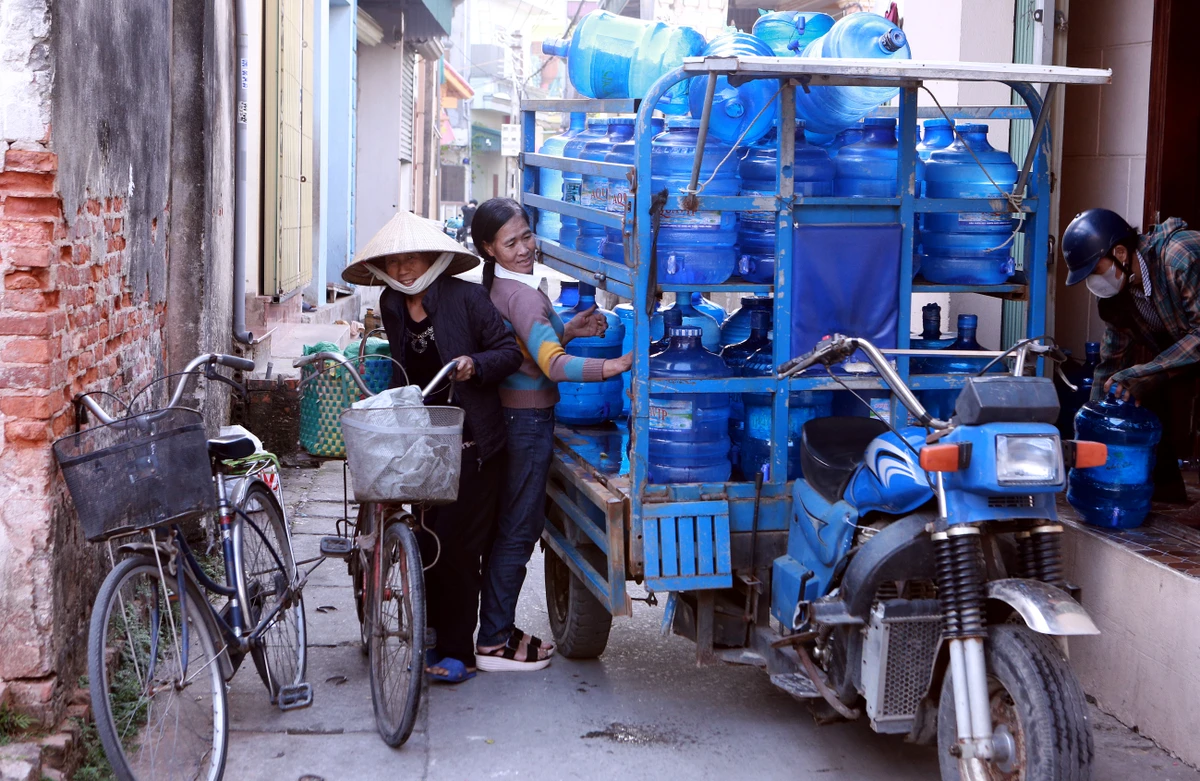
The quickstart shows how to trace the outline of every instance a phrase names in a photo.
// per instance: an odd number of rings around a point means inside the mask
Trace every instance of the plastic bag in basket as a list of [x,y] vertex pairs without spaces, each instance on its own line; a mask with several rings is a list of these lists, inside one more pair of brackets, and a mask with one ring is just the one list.
[[350,471],[356,499],[362,501],[431,502],[442,503],[456,500],[461,461],[461,410],[452,409],[450,421],[446,417],[448,408],[425,408],[419,387],[411,386],[391,390],[356,403],[342,415],[342,429],[346,439]]

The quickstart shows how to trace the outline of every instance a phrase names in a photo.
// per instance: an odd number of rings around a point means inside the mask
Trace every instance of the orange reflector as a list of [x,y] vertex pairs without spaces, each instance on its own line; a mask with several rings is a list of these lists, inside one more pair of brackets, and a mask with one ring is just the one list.
[[919,454],[921,467],[926,471],[937,472],[958,472],[960,461],[960,453],[958,444],[943,444],[941,445],[927,445],[921,449]]
[[1074,467],[1079,468],[1087,468],[1105,465],[1107,458],[1107,448],[1105,444],[1091,441],[1079,441],[1074,441],[1075,448]]

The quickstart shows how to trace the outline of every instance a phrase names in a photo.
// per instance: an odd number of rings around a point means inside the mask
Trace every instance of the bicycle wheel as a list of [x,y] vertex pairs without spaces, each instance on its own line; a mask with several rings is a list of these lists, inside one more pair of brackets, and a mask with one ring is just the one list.
[[274,612],[274,616],[251,648],[251,655],[260,676],[274,703],[281,687],[303,683],[306,667],[306,626],[302,594],[291,594],[288,587],[297,577],[290,537],[281,510],[272,493],[262,483],[255,483],[248,490],[239,507],[252,523],[237,515],[235,532],[241,551],[241,576],[244,581],[249,627],[255,627],[263,616]]
[[218,649],[202,611],[211,609],[197,586],[185,579],[186,599],[181,601],[176,578],[167,574],[163,581],[155,558],[140,555],[121,562],[105,579],[92,610],[88,640],[89,687],[98,733],[116,777],[125,781],[174,778],[217,780],[222,776],[227,751],[228,713]]
[[370,678],[377,729],[385,742],[394,747],[403,744],[411,734],[419,704],[424,674],[425,597],[422,565],[415,535],[407,523],[393,519],[387,525],[382,539],[381,564],[376,585],[370,592],[372,613],[369,649]]

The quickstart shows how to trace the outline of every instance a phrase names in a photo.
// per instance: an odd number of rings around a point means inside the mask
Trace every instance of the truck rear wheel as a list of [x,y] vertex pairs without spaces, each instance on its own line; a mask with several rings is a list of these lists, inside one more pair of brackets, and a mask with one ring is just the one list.
[[594,596],[552,549],[548,548],[544,552],[546,597],[550,624],[558,653],[568,658],[579,659],[597,658],[606,648],[612,624],[612,615]]

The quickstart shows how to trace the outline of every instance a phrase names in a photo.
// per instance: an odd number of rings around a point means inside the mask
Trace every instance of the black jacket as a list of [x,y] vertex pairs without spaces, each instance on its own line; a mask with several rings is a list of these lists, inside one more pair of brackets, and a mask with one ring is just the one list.
[[[453,403],[462,408],[473,439],[478,446],[480,459],[488,459],[506,445],[506,431],[497,386],[522,364],[522,355],[516,340],[491,302],[487,291],[481,285],[442,275],[426,291],[422,304],[433,325],[439,358],[443,364],[459,356],[469,355],[475,363],[475,375],[469,382],[455,383]],[[403,364],[406,342],[404,334],[409,318],[403,295],[386,287],[380,298],[381,316],[393,357]],[[391,387],[404,385],[404,377],[399,368],[394,368]]]

